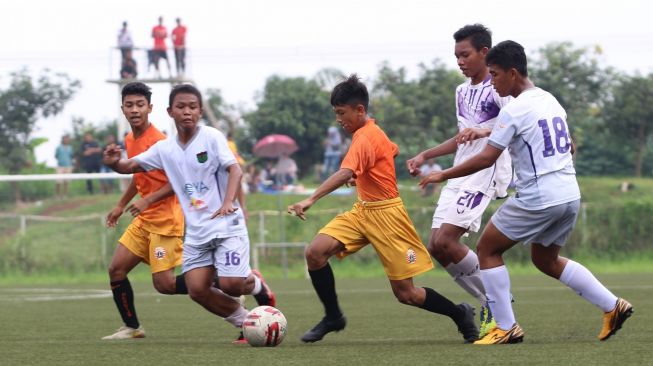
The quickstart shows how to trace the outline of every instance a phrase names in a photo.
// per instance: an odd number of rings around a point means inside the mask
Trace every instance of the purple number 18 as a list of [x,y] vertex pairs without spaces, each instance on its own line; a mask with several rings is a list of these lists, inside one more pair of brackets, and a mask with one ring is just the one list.
[[555,150],[554,148],[551,133],[547,119],[538,120],[538,126],[542,129],[544,144],[543,157],[549,157],[554,155],[556,151],[561,154],[565,153],[570,150],[571,145],[566,125],[563,119],[559,117],[554,117],[552,125],[555,135]]

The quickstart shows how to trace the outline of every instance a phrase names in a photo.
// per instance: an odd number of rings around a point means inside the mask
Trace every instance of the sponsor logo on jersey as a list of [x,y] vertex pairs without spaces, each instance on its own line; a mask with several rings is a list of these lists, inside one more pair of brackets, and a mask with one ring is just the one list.
[[410,249],[408,249],[406,254],[406,258],[408,263],[411,264],[416,262],[416,254],[414,250]]
[[204,151],[196,154],[197,160],[200,163],[205,163],[208,159],[208,155],[206,151]]
[[161,247],[157,247],[155,248],[154,249],[154,255],[156,259],[161,260],[166,256],[166,252],[165,248]]
[[198,182],[186,183],[184,185],[184,193],[189,197],[193,195],[193,193],[198,193],[201,195],[208,191],[209,187],[204,183],[202,181]]

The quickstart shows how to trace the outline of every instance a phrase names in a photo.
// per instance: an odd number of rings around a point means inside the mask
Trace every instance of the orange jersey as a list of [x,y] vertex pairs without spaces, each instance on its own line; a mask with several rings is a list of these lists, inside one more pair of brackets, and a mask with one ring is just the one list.
[[[133,223],[153,233],[169,236],[182,236],[184,231],[183,213],[176,196],[173,195],[154,203],[134,219]],[[139,154],[147,150],[158,141],[167,138],[152,124],[139,138],[134,138],[132,131],[125,138],[125,143],[128,157],[130,158]],[[140,196],[146,196],[157,191],[167,184],[168,180],[163,170],[152,170],[152,171],[140,173],[136,173],[132,176]]]
[[364,201],[378,201],[391,199],[399,196],[395,171],[394,158],[399,152],[398,146],[390,140],[381,128],[377,126],[374,119],[369,119],[364,126],[354,132],[351,145],[340,167],[353,170],[359,198]]

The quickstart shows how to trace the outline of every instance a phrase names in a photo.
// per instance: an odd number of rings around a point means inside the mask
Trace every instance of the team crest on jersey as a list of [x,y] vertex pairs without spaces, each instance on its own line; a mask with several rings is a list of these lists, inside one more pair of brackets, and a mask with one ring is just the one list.
[[408,263],[411,264],[416,262],[416,254],[414,250],[410,249],[408,249],[406,254],[406,258]]
[[164,258],[166,254],[166,252],[165,248],[161,247],[156,247],[154,250],[154,254],[156,259],[160,260]]
[[196,153],[197,161],[200,163],[204,163],[207,161],[208,157],[208,155],[206,151],[204,151],[197,154]]

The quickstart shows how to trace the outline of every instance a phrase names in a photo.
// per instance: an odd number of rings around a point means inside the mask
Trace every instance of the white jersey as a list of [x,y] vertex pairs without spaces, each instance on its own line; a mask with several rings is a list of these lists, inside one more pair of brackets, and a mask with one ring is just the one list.
[[[462,131],[466,128],[484,128],[493,129],[500,109],[510,101],[511,97],[501,98],[496,92],[491,84],[491,76],[489,76],[484,81],[475,85],[471,84],[471,78],[457,87],[455,96],[458,125],[458,130]],[[502,154],[493,166],[467,176],[451,179],[446,184],[450,187],[486,193],[491,189],[495,190],[497,196],[502,197],[507,195],[506,191],[512,177],[512,167],[508,152]],[[487,138],[481,138],[466,144],[458,145],[454,160],[454,166],[459,165],[471,157],[481,152],[487,144]]]
[[497,125],[489,138],[489,144],[501,149],[508,148],[515,166],[517,194],[516,201],[524,209],[536,210],[580,199],[580,192],[576,179],[571,152],[571,143],[565,110],[551,94],[539,88],[532,88],[523,92],[499,113]]
[[133,158],[146,170],[160,169],[164,170],[172,187],[180,202],[184,213],[186,230],[184,245],[202,245],[215,238],[224,238],[247,235],[247,231],[242,210],[238,210],[233,214],[213,219],[209,217],[222,206],[227,185],[228,175],[226,168],[237,163],[236,158],[229,148],[225,136],[215,128],[204,126],[199,126],[196,133],[186,145],[182,145],[177,138],[170,138],[159,141],[147,150]]

